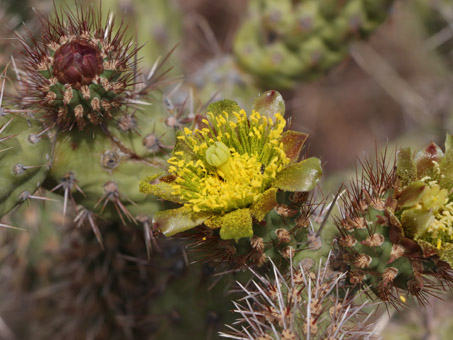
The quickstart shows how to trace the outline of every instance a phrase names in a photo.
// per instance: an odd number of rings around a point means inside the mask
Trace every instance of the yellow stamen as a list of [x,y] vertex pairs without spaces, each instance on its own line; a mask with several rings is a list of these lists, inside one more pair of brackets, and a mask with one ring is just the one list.
[[281,138],[286,122],[280,114],[275,114],[275,120],[262,116],[257,112],[253,112],[248,119],[245,111],[231,113],[225,112],[220,115],[207,114],[208,119],[203,119],[204,127],[193,131],[184,129],[184,142],[193,153],[195,159],[190,161],[182,158],[183,154],[179,151],[175,152],[172,158],[168,161],[172,166],[168,171],[177,176],[177,180],[171,183],[173,189],[195,212],[208,211],[219,213],[224,213],[237,209],[248,207],[265,191],[270,188],[277,175],[289,162],[282,145]]

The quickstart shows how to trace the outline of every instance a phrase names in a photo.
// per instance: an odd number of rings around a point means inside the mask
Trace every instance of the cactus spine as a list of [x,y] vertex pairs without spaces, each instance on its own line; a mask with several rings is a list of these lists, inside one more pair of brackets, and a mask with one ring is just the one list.
[[241,316],[228,333],[220,333],[223,337],[233,339],[258,339],[262,340],[281,339],[325,339],[329,340],[338,339],[368,339],[374,332],[367,322],[368,318],[360,319],[360,313],[370,304],[366,301],[361,303],[355,302],[351,299],[339,299],[337,295],[343,275],[330,271],[328,258],[326,263],[320,264],[317,270],[300,264],[289,270],[286,275],[281,273],[276,266],[272,264],[273,275],[272,280],[256,273],[252,287],[241,287],[245,296],[242,300],[235,303],[236,311]]

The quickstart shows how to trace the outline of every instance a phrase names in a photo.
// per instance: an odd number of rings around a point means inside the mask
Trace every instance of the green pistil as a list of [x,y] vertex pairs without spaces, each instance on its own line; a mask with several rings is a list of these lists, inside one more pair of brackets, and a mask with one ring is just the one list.
[[230,152],[228,148],[224,143],[220,142],[216,142],[208,148],[206,152],[206,160],[208,164],[215,167],[219,167],[221,166],[229,160],[230,156]]
[[234,175],[231,169],[230,158],[231,158],[229,149],[224,143],[220,142],[216,142],[208,148],[206,152],[206,160],[209,165],[215,167],[223,173],[226,179],[230,179]]

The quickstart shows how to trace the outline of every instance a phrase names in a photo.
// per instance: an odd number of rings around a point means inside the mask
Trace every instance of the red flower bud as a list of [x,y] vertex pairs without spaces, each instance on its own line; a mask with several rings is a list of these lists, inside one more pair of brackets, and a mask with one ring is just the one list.
[[[51,19],[43,19],[42,36],[37,40],[30,32],[20,40],[25,49],[21,65],[24,70],[23,84],[18,102],[22,107],[43,112],[46,126],[57,126],[62,131],[70,130],[75,126],[82,131],[88,124],[97,125],[104,124],[115,115],[119,115],[127,109],[128,98],[144,94],[142,89],[139,93],[128,87],[136,81],[135,65],[137,49],[131,44],[124,42],[127,26],[122,26],[112,32],[111,21],[104,22],[101,17],[91,6],[86,9],[78,1],[74,13],[69,10],[57,11]],[[109,76],[104,76],[107,69]]]
[[81,86],[90,84],[95,77],[103,72],[103,61],[100,49],[87,41],[77,39],[63,45],[55,52],[53,64],[53,73],[60,83],[66,84],[70,84],[75,88],[80,88]]

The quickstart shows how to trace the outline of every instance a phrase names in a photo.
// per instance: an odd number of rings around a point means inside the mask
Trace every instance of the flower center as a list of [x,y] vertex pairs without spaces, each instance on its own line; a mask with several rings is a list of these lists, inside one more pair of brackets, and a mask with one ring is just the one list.
[[174,157],[168,160],[170,173],[176,175],[177,179],[172,184],[173,194],[182,198],[191,206],[195,212],[204,211],[219,213],[226,213],[236,209],[248,207],[258,199],[260,195],[270,187],[276,176],[289,162],[280,140],[285,124],[283,117],[277,113],[275,122],[254,111],[248,118],[245,111],[230,114],[226,112],[216,116],[208,113],[208,119],[202,119],[206,127],[192,131],[188,129],[178,138],[192,153],[191,158],[183,151],[174,151]]
[[63,45],[55,51],[53,66],[53,73],[60,83],[69,84],[76,88],[79,88],[83,85],[87,85],[91,83],[95,77],[103,72],[103,61],[100,49],[96,46],[84,40],[77,39]]

